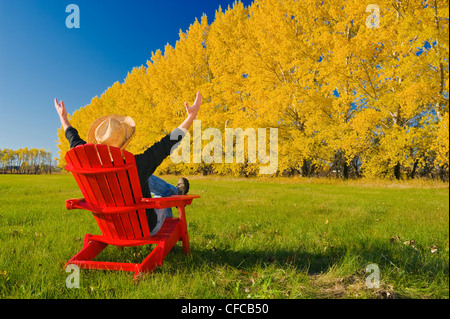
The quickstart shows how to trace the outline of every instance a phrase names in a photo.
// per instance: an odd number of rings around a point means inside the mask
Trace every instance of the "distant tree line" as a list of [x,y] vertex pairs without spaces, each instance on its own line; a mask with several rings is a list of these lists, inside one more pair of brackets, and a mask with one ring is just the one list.
[[54,158],[52,158],[52,153],[43,149],[29,148],[25,147],[20,149],[14,150],[6,148],[4,149],[0,149],[0,174],[50,174],[56,170],[56,163]]

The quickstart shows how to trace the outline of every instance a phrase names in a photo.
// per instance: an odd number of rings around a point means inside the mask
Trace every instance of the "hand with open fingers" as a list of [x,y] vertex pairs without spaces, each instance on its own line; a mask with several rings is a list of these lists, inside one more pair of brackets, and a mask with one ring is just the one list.
[[55,107],[59,115],[59,116],[64,118],[67,117],[67,111],[66,109],[63,101],[58,102],[56,98],[54,100]]
[[201,97],[200,92],[197,92],[196,98],[194,102],[190,107],[188,103],[189,102],[185,102],[185,106],[188,116],[194,117],[195,118],[200,107],[201,103]]
[[55,97],[54,102],[55,108],[60,118],[60,120],[64,130],[71,126],[70,122],[69,122],[66,109],[63,101],[58,102],[58,101]]

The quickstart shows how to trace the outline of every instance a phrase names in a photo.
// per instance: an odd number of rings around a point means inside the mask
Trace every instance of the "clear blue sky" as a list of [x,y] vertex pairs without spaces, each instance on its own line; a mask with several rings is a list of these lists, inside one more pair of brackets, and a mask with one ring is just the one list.
[[[0,0],[0,148],[44,148],[51,151],[54,157],[57,156],[57,129],[61,126],[53,104],[54,97],[64,100],[69,113],[87,105],[94,96],[99,96],[116,81],[123,82],[127,74],[133,67],[145,65],[157,48],[163,50],[167,43],[174,45],[178,39],[179,29],[186,31],[196,18],[200,19],[203,13],[207,15],[209,24],[214,20],[215,12],[219,5],[225,10],[235,0],[107,0]],[[80,12],[80,29],[70,29],[66,27],[66,18],[71,14],[66,12],[66,7],[70,4],[78,5]],[[242,0],[245,5],[251,4],[253,0]]]

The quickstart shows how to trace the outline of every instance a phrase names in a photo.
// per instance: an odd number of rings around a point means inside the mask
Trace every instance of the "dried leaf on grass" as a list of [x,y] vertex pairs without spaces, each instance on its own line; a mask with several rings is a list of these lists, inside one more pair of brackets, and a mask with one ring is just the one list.
[[392,243],[400,241],[400,236],[394,236],[390,238],[390,242]]

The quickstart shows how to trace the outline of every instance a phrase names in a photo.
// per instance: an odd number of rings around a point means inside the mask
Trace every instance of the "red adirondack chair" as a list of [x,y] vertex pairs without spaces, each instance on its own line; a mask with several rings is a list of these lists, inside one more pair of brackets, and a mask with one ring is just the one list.
[[[84,239],[83,248],[67,262],[66,266],[70,264],[75,264],[82,268],[95,269],[132,271],[137,279],[142,272],[151,272],[158,266],[162,265],[165,257],[178,241],[182,241],[183,250],[186,255],[190,253],[188,233],[185,214],[185,206],[190,205],[193,199],[201,196],[195,195],[178,195],[162,198],[143,198],[134,157],[130,152],[122,151],[118,148],[101,145],[87,144],[73,148],[65,154],[67,164],[65,168],[72,173],[84,197],[80,199],[66,199],[66,209],[82,209],[91,211],[103,235],[96,235],[86,234]],[[156,244],[155,247],[142,263],[125,263],[98,261],[93,260],[107,245],[124,246],[136,246]],[[167,218],[158,233],[154,236],[150,235],[145,209],[154,208],[166,208],[169,207],[178,207],[178,218]]]

